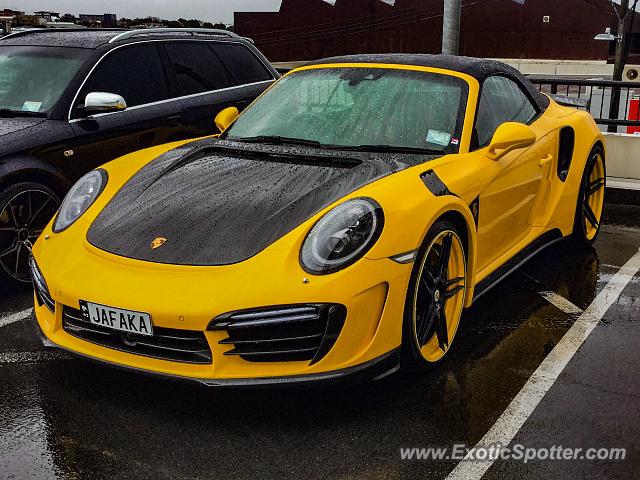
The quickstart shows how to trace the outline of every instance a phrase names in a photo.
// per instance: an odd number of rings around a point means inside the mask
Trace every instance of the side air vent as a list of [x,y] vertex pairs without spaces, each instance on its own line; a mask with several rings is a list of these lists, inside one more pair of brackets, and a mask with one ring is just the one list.
[[434,196],[438,196],[453,195],[453,194],[437,175],[434,170],[429,170],[421,175],[421,179],[425,185]]
[[575,133],[572,127],[563,127],[560,132],[560,136],[558,158],[558,169],[557,174],[560,180],[564,182],[567,178],[573,157],[575,142]]
[[29,259],[29,266],[35,292],[36,300],[39,306],[45,305],[51,313],[55,313],[55,303],[50,294],[45,280],[32,255]]
[[228,338],[221,340],[220,344],[234,346],[224,355],[236,355],[247,361],[260,362],[308,361],[313,365],[330,351],[342,329],[346,316],[346,307],[336,304],[311,304],[307,305],[293,305],[238,311],[225,314],[212,320],[208,330],[226,330]]
[[36,298],[40,307],[43,303],[51,313],[55,313],[55,302],[51,298],[46,291],[42,290],[35,286]]

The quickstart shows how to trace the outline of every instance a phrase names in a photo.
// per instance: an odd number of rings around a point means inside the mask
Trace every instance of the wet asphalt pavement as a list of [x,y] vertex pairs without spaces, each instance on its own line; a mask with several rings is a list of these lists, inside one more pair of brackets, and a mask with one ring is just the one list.
[[[565,243],[555,245],[526,264],[467,311],[446,365],[422,376],[398,374],[377,383],[345,388],[219,390],[132,374],[42,349],[28,320],[8,321],[9,315],[26,310],[31,300],[29,293],[0,298],[0,478],[172,478],[265,479],[269,478],[342,479],[446,478],[458,462],[449,460],[400,460],[401,447],[449,447],[459,442],[473,447],[494,424],[532,374],[577,319],[540,297],[539,291],[553,291],[584,310],[613,276],[640,248],[640,207],[607,207],[608,220],[594,248],[585,252],[571,251]],[[491,466],[483,479],[585,478],[640,478],[640,334],[640,275],[635,275],[516,435],[514,442],[533,447],[619,447],[628,449],[625,461],[498,461]]]

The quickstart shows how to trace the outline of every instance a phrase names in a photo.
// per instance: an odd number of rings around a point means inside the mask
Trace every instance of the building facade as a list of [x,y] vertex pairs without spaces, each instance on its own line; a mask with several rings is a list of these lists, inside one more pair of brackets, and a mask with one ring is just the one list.
[[[253,38],[259,48],[273,61],[309,60],[334,55],[357,53],[406,52],[411,53],[439,53],[441,49],[443,0],[337,0],[331,3],[324,0],[283,0],[279,12],[236,12],[234,28],[237,33]],[[608,0],[476,0],[463,2],[461,25],[460,55],[515,59],[523,58],[536,59],[607,60],[613,52],[613,44],[594,40],[594,36],[611,26],[615,32],[617,20]],[[636,33],[630,39],[632,61],[640,42],[640,34]],[[640,33],[640,14],[633,30]]]
[[59,18],[60,17],[60,13],[58,12],[44,11],[37,11],[33,13],[36,17],[45,21],[51,21],[55,18]]
[[103,16],[102,22],[101,26],[104,28],[114,28],[118,26],[118,23],[116,14],[112,14],[106,13]]

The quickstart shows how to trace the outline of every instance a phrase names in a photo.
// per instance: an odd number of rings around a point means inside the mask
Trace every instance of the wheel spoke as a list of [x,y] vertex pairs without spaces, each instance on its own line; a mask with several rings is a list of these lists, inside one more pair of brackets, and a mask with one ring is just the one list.
[[440,310],[437,315],[437,317],[435,320],[435,329],[440,349],[444,351],[448,345],[449,340],[448,335],[446,317],[444,311]]
[[588,185],[586,192],[586,196],[589,197],[591,196],[602,188],[605,184],[605,179],[603,178],[599,178]]
[[22,243],[22,246],[28,250],[29,254],[32,254],[33,244],[27,239],[26,241]]
[[445,299],[449,299],[453,297],[462,290],[464,289],[464,285],[458,285],[452,289],[445,292]]
[[10,247],[6,250],[4,252],[0,253],[0,258],[3,258],[10,254],[11,254],[17,251],[19,246],[19,244],[15,243],[14,245]]
[[428,334],[430,331],[434,321],[435,314],[435,310],[432,306],[422,314],[419,319],[419,327],[417,330],[417,336],[420,348],[421,347],[426,344],[428,339]]
[[465,277],[458,277],[446,281],[445,286],[448,288],[457,284],[465,280]]
[[436,270],[438,278],[446,278],[446,273],[449,261],[452,245],[452,233],[447,233],[444,237],[441,248],[437,266]]
[[50,202],[52,200],[49,196],[45,201],[39,208],[34,215],[30,216],[27,227],[30,228],[35,220],[37,219],[40,214],[44,209]]
[[12,221],[15,228],[15,229],[19,229],[20,227],[16,218],[15,213],[11,205],[12,202],[11,202],[6,205]]
[[431,284],[430,286],[429,283],[424,277],[421,280],[421,282],[422,286],[426,289],[429,296],[432,296],[434,292],[434,288]]
[[425,268],[423,271],[424,277],[426,277],[426,280],[433,286],[435,286],[436,282],[435,278],[429,270]]
[[17,248],[17,252],[16,257],[14,277],[17,278],[18,278],[18,274],[20,261],[20,254],[22,246],[22,244],[18,244]]
[[584,214],[586,218],[593,227],[597,229],[599,227],[599,223],[597,219],[595,214],[588,203],[585,202],[583,206]]

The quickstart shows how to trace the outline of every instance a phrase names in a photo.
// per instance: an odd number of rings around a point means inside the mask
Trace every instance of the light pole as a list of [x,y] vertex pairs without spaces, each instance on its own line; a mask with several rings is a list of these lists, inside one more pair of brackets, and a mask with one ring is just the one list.
[[442,47],[442,54],[458,55],[459,51],[460,19],[461,21],[461,0],[444,0],[443,30]]

